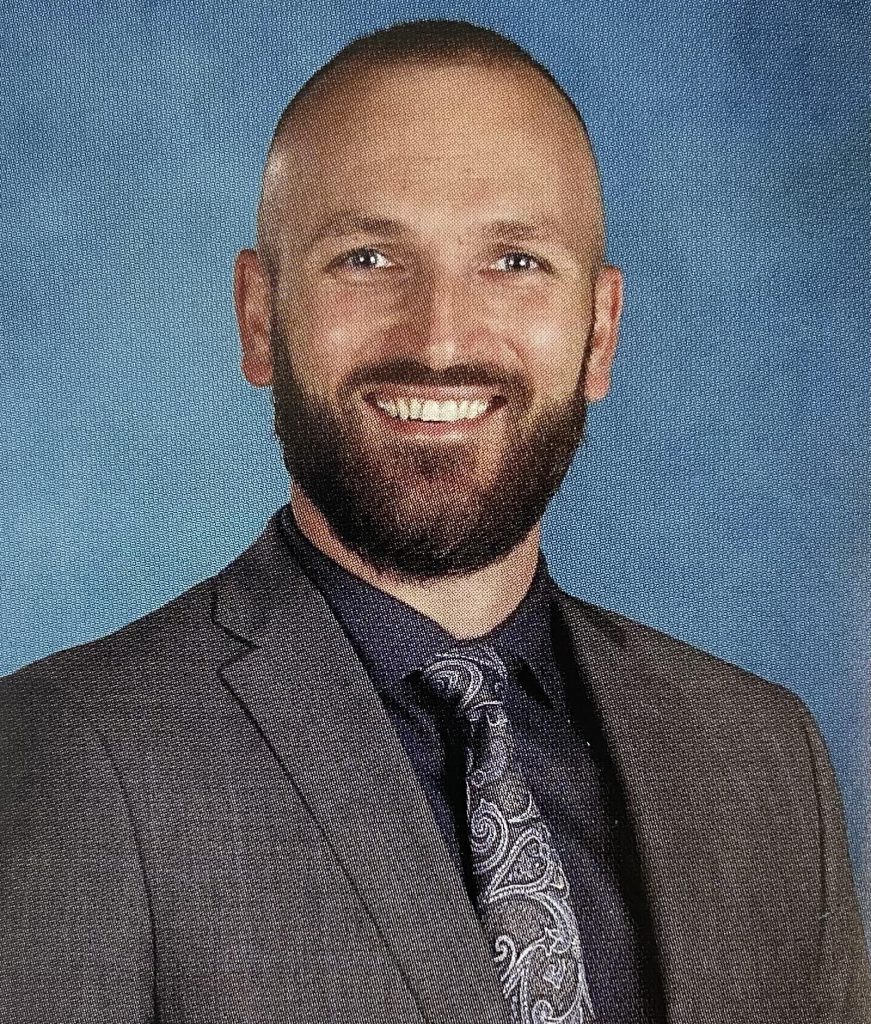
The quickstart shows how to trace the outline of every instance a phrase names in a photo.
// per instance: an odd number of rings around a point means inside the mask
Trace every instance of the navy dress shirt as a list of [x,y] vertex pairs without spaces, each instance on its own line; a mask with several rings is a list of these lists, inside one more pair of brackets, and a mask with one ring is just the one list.
[[[541,555],[533,581],[518,609],[482,640],[494,646],[510,668],[503,702],[514,732],[517,758],[561,856],[580,927],[593,1006],[602,1024],[659,1024],[664,1020],[652,933],[637,860],[618,783],[553,598],[555,586]],[[284,507],[281,523],[293,556],[326,599],[371,678],[425,792],[448,849],[474,905],[466,823],[464,751],[449,712],[440,708],[420,684],[419,670],[434,656],[458,641],[433,620],[349,572],[312,545],[297,528],[289,506]]]

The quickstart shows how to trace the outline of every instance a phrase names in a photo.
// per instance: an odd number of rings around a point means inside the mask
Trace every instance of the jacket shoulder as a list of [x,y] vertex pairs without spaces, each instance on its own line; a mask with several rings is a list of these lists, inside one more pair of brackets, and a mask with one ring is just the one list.
[[173,688],[183,693],[185,681],[214,671],[246,646],[215,622],[214,608],[220,580],[240,559],[156,609],[104,636],[46,656],[0,679],[0,704],[8,715],[20,704],[65,702],[93,708],[156,696]]
[[0,702],[10,714],[16,707],[41,702],[49,696],[79,706],[89,716],[98,720],[122,712],[131,722],[150,705],[163,708],[165,713],[202,714],[204,694],[213,693],[220,667],[250,648],[251,624],[293,575],[293,567],[274,515],[258,538],[228,565],[159,608],[101,638],[50,655],[20,669],[0,681]]
[[50,654],[15,671],[0,680],[0,687],[7,692],[12,688],[25,688],[64,681],[69,685],[83,676],[93,679],[107,673],[114,675],[133,666],[140,667],[164,658],[182,643],[188,648],[202,648],[212,633],[210,610],[215,576],[194,586],[174,599],[105,636]]
[[786,718],[784,724],[816,731],[815,720],[803,700],[792,690],[656,628],[604,607],[587,602],[561,590],[563,599],[594,628],[619,647],[627,660],[650,678],[662,680],[676,686],[696,704],[708,702],[718,707]]

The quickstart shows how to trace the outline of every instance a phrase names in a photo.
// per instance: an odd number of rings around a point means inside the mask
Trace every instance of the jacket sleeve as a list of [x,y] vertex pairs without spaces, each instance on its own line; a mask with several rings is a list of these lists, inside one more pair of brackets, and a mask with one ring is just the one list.
[[142,871],[121,785],[100,738],[66,698],[41,685],[33,685],[25,673],[0,682],[0,930],[0,1018],[8,1024],[142,1024],[153,1019],[153,969],[151,927]]
[[821,1019],[828,1024],[871,1024],[871,974],[864,931],[852,872],[840,793],[824,742],[813,718],[808,714],[806,729],[813,762],[820,829],[822,885],[824,903],[821,915],[820,991],[827,994]]

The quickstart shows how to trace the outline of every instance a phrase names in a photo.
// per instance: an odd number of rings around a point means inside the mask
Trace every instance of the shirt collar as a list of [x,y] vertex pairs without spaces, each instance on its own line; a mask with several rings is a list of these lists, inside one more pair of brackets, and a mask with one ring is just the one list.
[[[409,674],[420,668],[439,653],[456,645],[459,641],[432,619],[353,574],[315,547],[300,531],[289,504],[282,509],[280,520],[283,532],[294,558],[320,591],[336,616],[378,689],[383,690],[398,686]],[[559,696],[551,692],[555,681],[551,615],[554,585],[543,555],[539,555],[538,565],[529,590],[513,613],[479,641],[492,644],[507,662],[526,664],[552,702]]]

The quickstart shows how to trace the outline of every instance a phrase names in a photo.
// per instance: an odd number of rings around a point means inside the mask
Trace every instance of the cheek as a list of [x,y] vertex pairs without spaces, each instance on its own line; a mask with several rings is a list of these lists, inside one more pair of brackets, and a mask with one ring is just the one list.
[[544,296],[525,303],[515,319],[511,332],[518,357],[537,387],[553,396],[568,394],[574,390],[581,369],[589,326],[589,315],[576,304],[566,302],[555,296]]
[[288,336],[291,340],[295,365],[311,379],[313,386],[319,389],[342,378],[350,369],[371,358],[378,339],[389,319],[382,302],[377,302],[372,295],[351,294],[347,289],[312,289],[301,294],[293,306],[293,315]]

